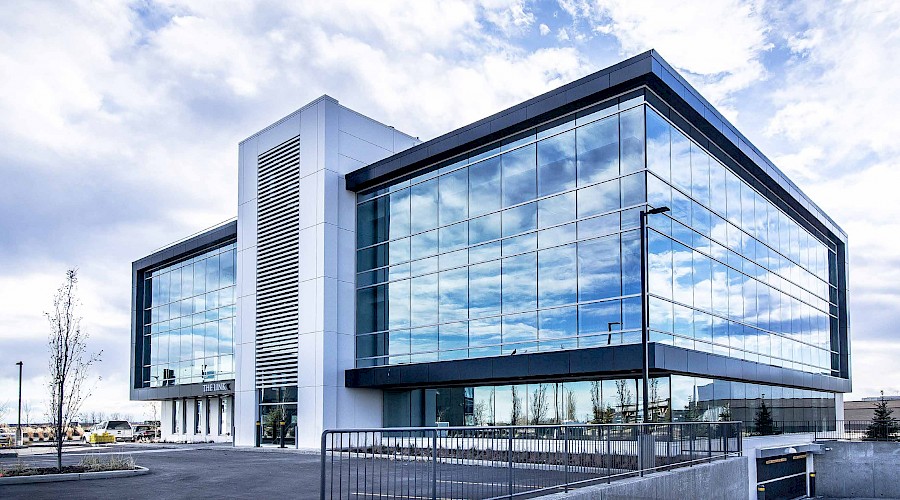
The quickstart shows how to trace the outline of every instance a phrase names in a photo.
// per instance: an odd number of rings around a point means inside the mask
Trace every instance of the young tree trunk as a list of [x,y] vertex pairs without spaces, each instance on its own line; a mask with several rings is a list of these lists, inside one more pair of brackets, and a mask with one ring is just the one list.
[[[57,467],[60,472],[62,471],[62,459],[63,437],[63,404],[58,404],[57,423]],[[59,390],[59,394],[60,402],[64,401],[64,385],[61,380]]]

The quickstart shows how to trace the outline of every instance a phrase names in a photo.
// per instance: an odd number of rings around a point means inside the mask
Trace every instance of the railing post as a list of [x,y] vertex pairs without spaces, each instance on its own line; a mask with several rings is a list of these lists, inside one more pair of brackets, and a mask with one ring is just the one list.
[[325,500],[326,496],[325,492],[326,484],[326,473],[325,469],[326,465],[326,446],[328,430],[325,431],[324,430],[321,437],[320,470],[320,500]]
[[567,426],[563,425],[564,445],[564,458],[565,462],[564,469],[564,478],[565,480],[564,491],[568,493],[569,477],[569,449],[568,430]]
[[513,437],[513,428],[511,425],[508,429],[508,497],[512,499],[513,491],[513,461],[512,457]]
[[708,461],[710,461],[712,456],[711,442],[712,442],[711,436],[712,428],[712,424],[707,423],[706,425],[707,429],[708,447],[707,445],[708,457]]
[[[642,440],[643,436],[643,429],[639,427],[643,424],[636,424],[633,428],[633,435],[635,438],[635,442],[637,446],[637,459],[639,471],[639,474],[642,478],[644,475],[644,471],[643,444]],[[634,431],[637,431],[636,435]]]
[[437,429],[433,429],[432,432],[433,436],[432,441],[432,500],[436,500],[437,496],[437,433]]

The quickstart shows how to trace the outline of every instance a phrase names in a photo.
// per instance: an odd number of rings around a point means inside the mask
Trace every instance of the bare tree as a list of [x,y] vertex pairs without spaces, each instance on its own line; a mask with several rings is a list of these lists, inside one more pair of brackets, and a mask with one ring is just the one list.
[[516,386],[512,386],[511,390],[512,394],[511,423],[511,425],[520,425],[524,422],[525,416],[522,407],[522,400],[520,396],[518,396],[518,390]]
[[10,407],[10,403],[7,401],[3,402],[0,402],[0,424],[5,419],[6,415],[9,411]]
[[32,409],[30,401],[27,400],[23,401],[22,409],[24,421],[26,426],[31,425],[31,419]]
[[615,384],[616,386],[617,397],[624,422],[629,422],[630,418],[626,412],[628,407],[630,407],[632,403],[632,393],[628,386],[628,380],[616,380]]
[[568,390],[570,391],[566,391],[566,404],[565,419],[568,421],[573,422],[577,419],[576,414],[577,402],[576,397],[574,391]]
[[49,416],[55,435],[57,454],[57,469],[62,469],[62,451],[66,428],[73,417],[77,415],[83,402],[89,395],[89,390],[85,390],[84,383],[88,377],[91,366],[100,360],[100,353],[92,354],[87,353],[87,333],[82,331],[80,326],[81,318],[77,313],[80,303],[77,297],[77,270],[73,268],[66,271],[66,278],[54,297],[52,312],[46,314],[51,326],[51,333],[49,339],[49,391],[50,395]]
[[547,384],[539,384],[532,394],[530,412],[532,425],[538,425],[545,421],[546,419],[549,408],[549,403],[547,393]]
[[602,423],[602,411],[603,413],[601,394],[601,382],[592,380],[590,394],[591,392],[592,414],[591,423]]

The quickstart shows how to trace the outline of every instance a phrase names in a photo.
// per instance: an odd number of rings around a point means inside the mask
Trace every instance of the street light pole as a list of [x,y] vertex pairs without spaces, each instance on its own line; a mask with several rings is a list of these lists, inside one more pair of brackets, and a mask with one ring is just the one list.
[[643,420],[647,424],[650,420],[649,397],[649,332],[648,327],[649,323],[648,270],[647,225],[647,216],[668,212],[669,208],[664,206],[647,210],[641,210],[639,215],[640,221],[641,267],[641,291],[642,319],[641,323],[642,333],[642,354]]
[[16,362],[19,368],[19,382],[18,405],[18,421],[16,437],[16,445],[21,447],[23,443],[22,434],[21,422],[22,402],[22,379],[23,361]]

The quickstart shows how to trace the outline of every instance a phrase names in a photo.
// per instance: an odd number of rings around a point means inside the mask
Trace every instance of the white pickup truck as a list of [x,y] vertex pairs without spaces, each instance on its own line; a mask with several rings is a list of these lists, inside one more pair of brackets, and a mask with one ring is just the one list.
[[116,441],[134,441],[133,429],[130,423],[124,420],[110,420],[101,422],[92,426],[90,430],[83,435],[83,440],[89,443],[91,434],[99,434],[107,433],[115,437]]

